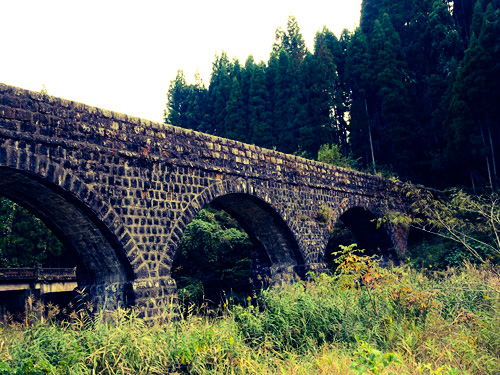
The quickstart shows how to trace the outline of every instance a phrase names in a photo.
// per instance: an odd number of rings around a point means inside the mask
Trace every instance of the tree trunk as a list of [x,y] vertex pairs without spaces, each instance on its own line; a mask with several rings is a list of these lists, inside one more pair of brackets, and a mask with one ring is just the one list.
[[371,156],[373,168],[374,173],[376,173],[376,167],[374,155],[374,151],[372,137],[371,129],[370,120],[366,98],[365,99],[365,108],[367,116],[368,123],[369,137],[370,146],[371,152]]
[[490,126],[488,126],[487,131],[488,129],[488,134],[491,151],[492,160],[493,172],[494,181],[496,182],[498,178],[496,164],[494,148],[494,146],[492,138]]
[[475,194],[476,196],[476,191],[473,175],[472,170],[470,170],[470,175],[472,186],[474,196]]

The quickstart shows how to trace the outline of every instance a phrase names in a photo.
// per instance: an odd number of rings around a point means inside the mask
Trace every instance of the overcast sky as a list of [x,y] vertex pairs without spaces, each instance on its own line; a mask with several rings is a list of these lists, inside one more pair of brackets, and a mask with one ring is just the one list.
[[248,1],[226,0],[137,0],[133,1],[91,0],[78,1],[74,0],[55,1],[47,0],[0,0],[0,82],[36,91],[45,85],[49,94],[155,121],[162,122],[168,87],[179,68],[184,71],[188,82],[194,82],[194,74],[199,71],[207,87],[215,55],[225,50],[231,58],[237,57],[243,65],[248,55],[253,55],[256,61],[267,61],[274,41],[275,30],[280,26],[285,28],[290,13],[295,16],[308,48],[312,51],[314,34],[326,26],[339,37],[343,28],[351,30],[359,23],[361,0],[258,0]]

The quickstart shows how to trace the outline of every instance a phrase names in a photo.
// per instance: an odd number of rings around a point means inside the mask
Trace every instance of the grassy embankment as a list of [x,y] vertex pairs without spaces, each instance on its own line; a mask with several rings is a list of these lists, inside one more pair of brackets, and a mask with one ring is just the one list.
[[203,312],[191,306],[179,320],[147,325],[132,311],[119,310],[103,318],[103,314],[97,314],[91,323],[84,323],[76,314],[67,322],[56,322],[54,317],[58,310],[50,306],[34,306],[23,323],[4,325],[0,331],[0,374],[315,374],[500,374],[500,281],[497,269],[466,265],[462,268],[432,273],[419,272],[406,267],[383,269],[370,259],[347,252],[343,256],[337,273],[262,291],[256,302],[243,306],[225,304],[216,311]]

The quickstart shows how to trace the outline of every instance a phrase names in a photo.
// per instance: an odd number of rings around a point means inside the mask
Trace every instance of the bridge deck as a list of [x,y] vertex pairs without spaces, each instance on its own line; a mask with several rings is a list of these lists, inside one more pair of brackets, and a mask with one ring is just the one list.
[[31,289],[36,290],[40,290],[40,294],[59,292],[70,291],[77,287],[76,268],[0,268],[0,292]]

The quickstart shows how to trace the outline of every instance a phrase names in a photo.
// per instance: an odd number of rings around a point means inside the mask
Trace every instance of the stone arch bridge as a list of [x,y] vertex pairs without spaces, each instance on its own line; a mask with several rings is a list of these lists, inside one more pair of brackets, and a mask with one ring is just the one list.
[[393,192],[394,183],[384,179],[193,131],[157,123],[22,89],[0,84],[0,194],[24,206],[45,222],[77,260],[79,285],[89,286],[90,293],[96,300],[110,304],[114,301],[142,307],[144,317],[149,318],[159,313],[175,292],[176,287],[170,271],[176,248],[186,226],[203,206],[210,203],[227,211],[234,216],[261,250],[256,256],[255,265],[275,280],[324,269],[324,254],[332,229],[339,219],[343,220],[363,246],[395,250],[398,255],[405,255],[407,232],[404,228],[391,227],[377,232],[371,219],[378,216],[386,207],[398,209],[401,203]]

